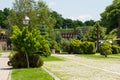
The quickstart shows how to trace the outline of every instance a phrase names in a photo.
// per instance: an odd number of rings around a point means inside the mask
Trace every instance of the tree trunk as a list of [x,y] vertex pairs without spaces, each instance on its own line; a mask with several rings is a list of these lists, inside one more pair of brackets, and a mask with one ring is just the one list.
[[27,68],[29,68],[30,67],[29,62],[29,58],[27,52],[25,52],[27,64]]
[[99,52],[99,26],[97,26],[97,44],[96,42],[97,46],[97,52]]

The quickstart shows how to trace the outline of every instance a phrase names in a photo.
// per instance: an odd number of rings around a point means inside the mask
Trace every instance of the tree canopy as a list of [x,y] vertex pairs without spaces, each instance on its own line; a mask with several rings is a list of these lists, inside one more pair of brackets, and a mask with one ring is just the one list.
[[1,9],[0,12],[0,27],[4,29],[6,29],[10,26],[8,24],[7,17],[8,17],[10,13],[10,9],[6,8],[4,8],[3,12]]
[[102,24],[106,27],[107,27],[107,33],[108,33],[113,29],[118,28],[118,27],[120,23],[120,0],[114,0],[112,4],[106,7],[105,11],[102,13],[101,14],[102,19],[101,17]]
[[15,3],[13,4],[13,8],[10,15],[8,19],[9,20],[9,24],[12,26],[17,25],[19,27],[24,26],[23,22],[23,18],[26,16],[28,16],[30,19],[29,25],[27,26],[29,26],[29,30],[31,30],[35,28],[40,30],[41,28],[41,27],[45,26],[48,33],[49,33],[51,29],[52,29],[55,22],[55,21],[51,16],[50,12],[51,12],[50,10],[44,1],[40,0],[37,1],[39,2],[37,2],[34,0],[15,0]]

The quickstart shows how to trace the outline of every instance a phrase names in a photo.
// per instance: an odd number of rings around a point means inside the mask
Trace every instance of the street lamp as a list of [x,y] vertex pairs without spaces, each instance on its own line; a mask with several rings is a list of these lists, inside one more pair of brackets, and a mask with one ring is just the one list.
[[27,16],[24,16],[23,20],[23,24],[26,25],[28,25],[30,20],[31,19]]
[[[27,16],[24,16],[23,20],[23,24],[26,25],[28,25],[30,20],[31,19]],[[27,64],[28,69],[30,67],[29,58],[28,54],[25,52]]]

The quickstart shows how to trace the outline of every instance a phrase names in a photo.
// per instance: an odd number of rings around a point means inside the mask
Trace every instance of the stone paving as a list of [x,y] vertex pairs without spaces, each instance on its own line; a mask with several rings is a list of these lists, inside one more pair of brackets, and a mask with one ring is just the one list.
[[7,65],[7,63],[9,60],[8,55],[9,57],[9,53],[2,53],[1,57],[0,58],[0,80],[9,80],[7,79],[11,80],[9,79],[10,71],[10,66]]
[[48,70],[52,72],[58,77],[62,80],[120,80],[120,59],[118,60],[106,60],[92,59],[81,57],[80,57],[73,55],[55,55],[57,54],[53,55],[54,56],[58,56],[62,58],[64,58],[65,61],[59,61],[45,62],[44,67],[48,69]]

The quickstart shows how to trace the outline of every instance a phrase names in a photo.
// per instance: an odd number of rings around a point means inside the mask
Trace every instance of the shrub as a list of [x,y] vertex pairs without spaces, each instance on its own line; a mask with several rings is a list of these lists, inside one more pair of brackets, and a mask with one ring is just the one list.
[[82,45],[81,49],[82,48],[83,49],[83,53],[86,54],[95,54],[96,50],[95,48],[95,44],[92,42],[83,42]]
[[[13,68],[26,68],[27,66],[26,60],[26,56],[25,55],[20,53],[18,53],[14,54],[10,59],[10,63],[12,67],[13,65]],[[41,56],[37,55],[33,54],[35,55],[31,55],[27,56],[29,57],[29,63],[30,65],[28,66],[33,67],[39,67],[43,65],[43,60],[39,57]]]
[[50,49],[57,49],[58,47],[58,45],[56,41],[54,40],[49,40],[49,43]]
[[120,53],[120,47],[116,45],[112,45],[112,54],[116,54]]
[[[40,31],[36,29],[34,29],[30,31],[29,31],[28,27],[22,27],[22,29],[18,28],[20,27],[14,26],[13,27],[13,32],[11,37],[10,38],[14,47],[14,50],[18,52],[21,57],[22,58],[22,57],[23,56],[23,58],[26,58],[26,59],[27,60],[23,59],[24,61],[21,61],[21,60],[20,58],[17,59],[20,59],[20,60],[15,61],[16,64],[17,62],[17,61],[25,62],[29,65],[27,65],[29,69],[30,62],[29,61],[31,58],[28,60],[29,57],[32,57],[31,55],[33,55],[33,58],[35,57],[34,54],[35,53],[39,51],[40,49],[42,53],[40,54],[47,56],[51,55],[50,54],[50,49],[48,45],[48,41],[46,40],[44,36],[40,35]],[[13,59],[19,56],[18,55],[17,53],[14,57],[13,55]],[[27,57],[24,57],[23,55],[24,55]],[[37,65],[36,66],[37,68]]]
[[79,40],[71,40],[70,44],[72,52],[75,53],[79,54],[83,53],[83,51],[82,47],[79,46],[83,46],[81,44],[83,43]]
[[61,44],[61,49],[65,52],[71,53],[70,41],[65,39],[62,39]]
[[82,54],[95,54],[96,50],[95,49],[95,44],[92,42],[82,42],[79,40],[72,40],[71,43],[70,47],[71,45],[71,49],[73,53]]
[[43,45],[42,52],[43,50],[42,55],[46,57],[47,57],[51,55],[51,52],[48,44],[44,44],[46,45]]
[[112,47],[110,43],[109,42],[105,42],[101,44],[100,47],[100,53],[101,55],[105,55],[106,58],[108,56],[106,55],[112,54],[112,50],[111,47]]

